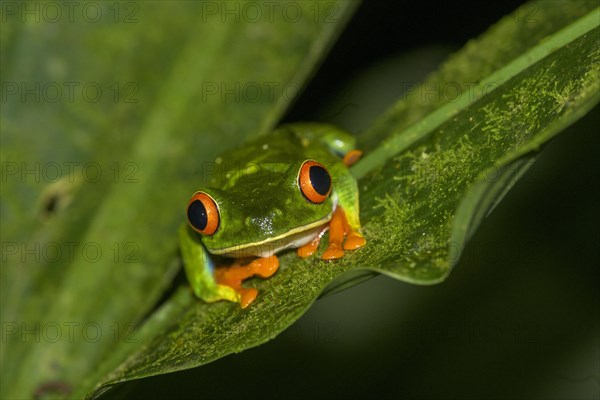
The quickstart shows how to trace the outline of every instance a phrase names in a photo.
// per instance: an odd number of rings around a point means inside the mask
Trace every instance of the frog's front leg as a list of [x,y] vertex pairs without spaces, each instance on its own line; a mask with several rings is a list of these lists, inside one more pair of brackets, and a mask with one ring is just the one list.
[[362,235],[357,229],[353,229],[347,220],[346,213],[342,207],[338,206],[335,211],[329,224],[329,243],[327,248],[321,257],[323,260],[330,260],[340,258],[344,255],[344,250],[355,250],[365,245],[366,241]]
[[238,263],[228,266],[217,267],[215,271],[215,276],[216,282],[220,285],[224,285],[230,287],[240,295],[240,306],[244,308],[248,307],[256,298],[258,294],[258,290],[254,288],[246,288],[242,287],[242,282],[247,279],[254,276],[258,276],[262,278],[267,278],[273,275],[277,270],[279,266],[279,261],[277,256],[273,255],[269,257],[255,259],[248,264],[242,265]]
[[327,231],[329,228],[328,224],[325,224],[322,229],[315,237],[313,240],[297,249],[297,255],[302,258],[306,258],[313,255],[317,249],[319,244],[322,237]]

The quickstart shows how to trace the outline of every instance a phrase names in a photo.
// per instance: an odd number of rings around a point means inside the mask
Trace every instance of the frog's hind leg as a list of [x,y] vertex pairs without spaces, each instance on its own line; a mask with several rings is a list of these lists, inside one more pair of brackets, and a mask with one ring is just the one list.
[[[335,192],[337,196],[337,206],[329,226],[329,246],[322,256],[323,259],[334,259],[342,257],[344,253],[343,250],[355,250],[365,245],[366,241],[360,232],[359,205],[358,187],[356,181],[351,175],[348,169],[343,167],[334,172]],[[355,161],[356,152],[355,156],[349,157],[349,160]]]
[[277,270],[279,266],[279,261],[277,256],[273,255],[269,257],[255,259],[249,263],[244,265],[237,263],[230,266],[225,266],[216,268],[215,273],[215,278],[218,284],[225,285],[230,287],[240,294],[240,306],[244,308],[248,307],[256,298],[258,294],[258,290],[254,288],[244,288],[241,283],[247,279],[254,276],[258,276],[262,278],[267,278],[273,275]]
[[199,298],[209,303],[221,300],[225,300],[233,302],[240,302],[240,294],[228,286],[218,284],[215,280],[214,272],[215,268],[214,261],[199,240],[198,235],[186,224],[182,224],[179,230],[180,244],[181,252],[186,276],[195,295]]

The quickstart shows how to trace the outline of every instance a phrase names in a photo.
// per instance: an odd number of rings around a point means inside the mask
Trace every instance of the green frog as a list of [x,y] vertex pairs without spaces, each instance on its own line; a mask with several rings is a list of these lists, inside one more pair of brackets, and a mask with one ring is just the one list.
[[[331,125],[315,123],[295,123],[281,126],[268,135],[260,137],[215,159],[207,186],[195,192],[187,205],[187,225],[183,225],[179,232],[182,256],[187,277],[196,296],[207,302],[226,300],[239,303],[243,309],[247,307],[257,298],[258,289],[242,287],[243,281],[254,276],[267,278],[275,274],[279,266],[278,253],[284,250],[294,248],[300,257],[308,257],[314,254],[324,233],[329,230],[329,243],[321,258],[325,260],[333,260],[343,257],[345,251],[357,249],[365,245],[366,241],[360,231],[358,186],[347,168],[359,159],[362,153],[354,148],[355,142],[353,136]],[[215,266],[214,255],[234,259],[231,265]]]

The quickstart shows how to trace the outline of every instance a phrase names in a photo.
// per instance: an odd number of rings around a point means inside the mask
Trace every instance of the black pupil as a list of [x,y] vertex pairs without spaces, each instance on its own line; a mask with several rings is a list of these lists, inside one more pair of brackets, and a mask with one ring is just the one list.
[[208,221],[206,209],[203,203],[199,200],[195,200],[189,205],[187,212],[188,219],[193,227],[201,231],[205,229]]
[[323,167],[319,166],[311,166],[309,170],[310,182],[316,192],[323,196],[327,194],[330,188],[331,184],[331,179],[327,171]]

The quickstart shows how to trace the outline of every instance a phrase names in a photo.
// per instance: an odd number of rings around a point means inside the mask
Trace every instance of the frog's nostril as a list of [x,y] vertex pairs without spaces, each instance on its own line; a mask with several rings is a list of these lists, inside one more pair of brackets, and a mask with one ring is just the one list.
[[283,214],[282,210],[278,208],[274,207],[271,211],[273,216],[282,216]]

